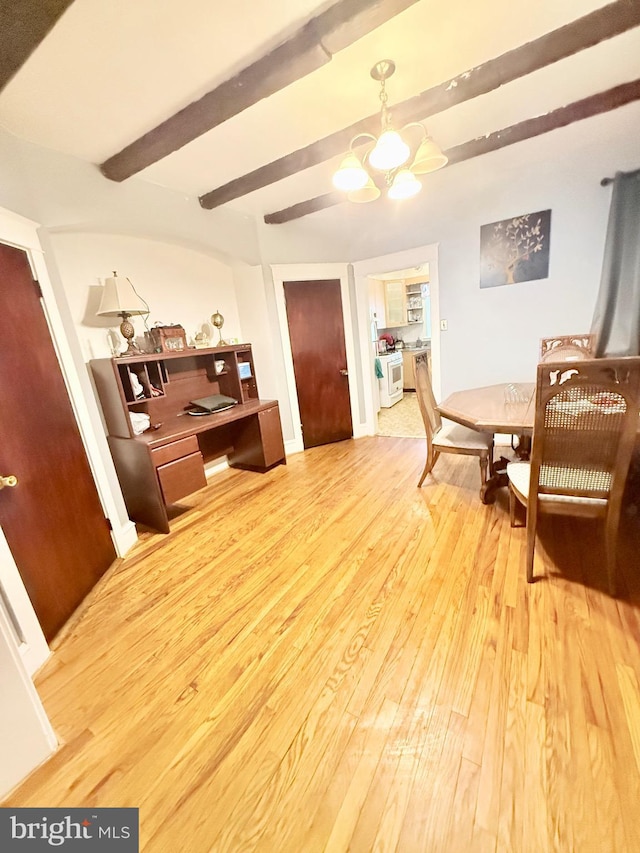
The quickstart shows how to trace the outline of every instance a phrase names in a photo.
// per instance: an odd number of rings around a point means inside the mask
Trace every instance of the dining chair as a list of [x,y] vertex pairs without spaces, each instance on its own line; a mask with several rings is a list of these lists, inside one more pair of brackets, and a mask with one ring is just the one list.
[[487,483],[487,475],[493,473],[493,457],[494,439],[491,433],[480,432],[450,421],[443,422],[442,418],[436,407],[436,402],[432,388],[427,363],[422,362],[416,365],[416,392],[421,414],[425,428],[427,444],[427,460],[418,484],[421,488],[426,476],[430,473],[441,453],[450,453],[478,456],[481,475],[481,487]]
[[541,339],[539,361],[543,362],[552,361],[571,361],[586,360],[593,357],[595,353],[595,334],[579,334],[573,335],[546,337]]
[[531,459],[527,462],[508,463],[511,527],[516,526],[517,501],[526,508],[527,545],[526,550],[526,572],[529,583],[533,580],[534,553],[538,515],[548,513],[604,518],[607,577],[611,594],[615,594],[615,574],[617,533],[626,478],[640,421],[640,356],[612,359],[593,359],[577,362],[569,368],[566,362],[540,363],[537,369],[536,402]]

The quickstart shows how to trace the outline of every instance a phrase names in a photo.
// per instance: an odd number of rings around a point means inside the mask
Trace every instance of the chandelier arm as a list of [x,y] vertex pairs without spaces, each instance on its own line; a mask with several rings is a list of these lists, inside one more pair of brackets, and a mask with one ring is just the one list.
[[[350,143],[349,150],[352,151],[357,140],[362,139],[368,139],[373,141],[374,145],[377,140],[375,136],[371,133],[363,132],[353,137]],[[362,144],[361,142],[357,144]]]
[[429,134],[426,128],[422,123],[418,122],[410,122],[402,127],[400,133],[413,127],[419,127],[423,134],[423,140],[427,138]]

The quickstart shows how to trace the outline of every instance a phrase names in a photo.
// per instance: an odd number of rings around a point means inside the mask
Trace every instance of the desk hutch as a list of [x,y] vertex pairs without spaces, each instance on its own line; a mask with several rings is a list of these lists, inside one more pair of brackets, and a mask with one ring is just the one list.
[[[106,424],[109,445],[129,515],[133,520],[164,533],[170,532],[167,507],[206,485],[204,463],[225,456],[231,467],[263,472],[280,463],[286,463],[279,411],[277,400],[259,400],[251,345],[239,345],[91,360],[90,366]],[[189,415],[190,401],[221,393],[239,402],[231,409],[198,417]],[[135,434],[130,415],[133,411],[149,415],[151,428],[139,435]],[[225,362],[219,373],[215,362]]]

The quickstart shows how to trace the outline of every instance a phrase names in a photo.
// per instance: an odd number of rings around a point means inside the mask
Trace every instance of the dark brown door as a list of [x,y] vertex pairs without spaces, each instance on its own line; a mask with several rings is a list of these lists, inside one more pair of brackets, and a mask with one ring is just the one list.
[[284,282],[284,289],[296,384],[302,427],[304,447],[308,448],[352,437],[352,425],[341,296],[339,279],[320,281]]
[[0,424],[0,476],[17,476],[17,486],[0,490],[0,523],[45,635],[50,640],[113,561],[116,555],[51,338],[36,284],[33,279],[25,251],[0,244]]

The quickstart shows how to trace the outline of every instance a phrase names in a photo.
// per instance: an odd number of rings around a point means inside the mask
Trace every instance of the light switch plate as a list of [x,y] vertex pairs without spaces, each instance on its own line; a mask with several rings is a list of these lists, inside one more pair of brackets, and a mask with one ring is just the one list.
[[447,331],[448,329],[448,322],[445,318],[440,321],[440,330],[443,331]]

